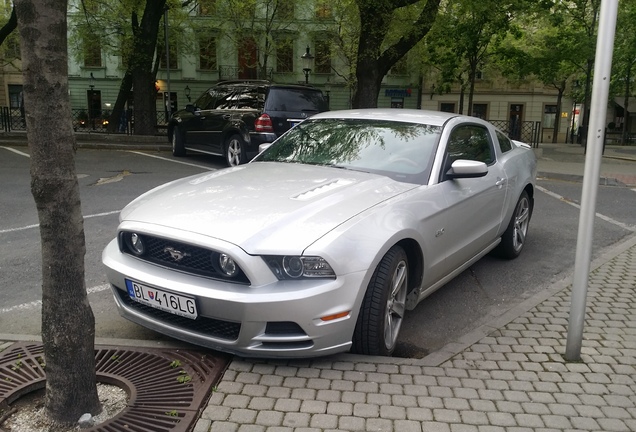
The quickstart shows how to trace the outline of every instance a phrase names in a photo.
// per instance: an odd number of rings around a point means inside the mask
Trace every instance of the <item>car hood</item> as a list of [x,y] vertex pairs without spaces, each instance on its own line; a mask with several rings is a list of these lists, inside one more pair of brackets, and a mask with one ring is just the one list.
[[413,188],[417,185],[397,182],[385,176],[333,168],[298,164],[258,162],[179,180],[159,187],[141,196],[129,204],[121,213],[121,220],[146,223],[200,234],[233,243],[251,254],[275,253],[300,253],[313,242],[350,218],[369,208]]

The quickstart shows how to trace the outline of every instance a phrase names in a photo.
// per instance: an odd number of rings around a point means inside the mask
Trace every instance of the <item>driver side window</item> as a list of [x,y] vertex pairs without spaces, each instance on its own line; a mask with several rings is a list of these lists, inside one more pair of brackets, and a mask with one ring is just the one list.
[[481,126],[475,125],[466,125],[455,128],[452,132],[450,136],[447,150],[447,154],[451,164],[454,161],[460,159],[471,160],[483,162],[488,165],[494,162],[494,154],[487,129]]
[[488,165],[494,162],[494,153],[487,129],[482,126],[476,125],[463,125],[456,128],[451,132],[447,146],[445,159],[444,168],[441,174],[445,178],[446,174],[451,168],[453,162],[460,159],[484,162]]

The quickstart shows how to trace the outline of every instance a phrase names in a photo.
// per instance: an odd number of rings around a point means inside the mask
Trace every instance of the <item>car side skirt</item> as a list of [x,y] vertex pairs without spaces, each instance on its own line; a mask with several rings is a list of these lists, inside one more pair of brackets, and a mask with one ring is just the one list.
[[500,237],[464,264],[424,290],[420,290],[420,293],[416,303],[412,302],[412,299],[407,299],[407,309],[410,310],[414,309],[416,305],[427,297],[456,277],[461,273],[483,257],[497,246],[501,241]]

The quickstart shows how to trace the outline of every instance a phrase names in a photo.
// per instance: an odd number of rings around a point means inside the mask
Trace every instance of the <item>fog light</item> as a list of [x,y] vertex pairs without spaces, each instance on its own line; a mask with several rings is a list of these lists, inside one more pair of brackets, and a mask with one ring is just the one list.
[[130,237],[130,245],[133,253],[137,255],[142,255],[145,251],[145,247],[142,240],[141,236],[135,233],[132,233]]
[[221,253],[219,256],[219,266],[221,270],[226,276],[231,277],[235,277],[238,272],[238,267],[233,259],[227,254]]

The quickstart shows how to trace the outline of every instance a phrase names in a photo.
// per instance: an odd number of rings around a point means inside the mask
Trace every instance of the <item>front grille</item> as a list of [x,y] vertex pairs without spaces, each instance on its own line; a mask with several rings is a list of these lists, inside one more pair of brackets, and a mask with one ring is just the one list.
[[187,330],[209,336],[230,341],[234,341],[238,339],[241,327],[241,323],[232,322],[198,316],[195,320],[176,315],[142,304],[131,299],[125,291],[117,289],[114,290],[119,298],[126,306],[139,312],[148,317],[183,330]]
[[[127,232],[121,232],[119,238],[120,248],[123,252],[154,264],[189,273],[235,283],[250,284],[249,280],[243,271],[239,269],[238,275],[231,277],[226,277],[214,264],[218,262],[219,252],[196,246],[172,240],[137,233],[145,247],[145,251],[140,255],[133,252],[127,239],[132,234]],[[178,259],[173,258],[178,255]]]

